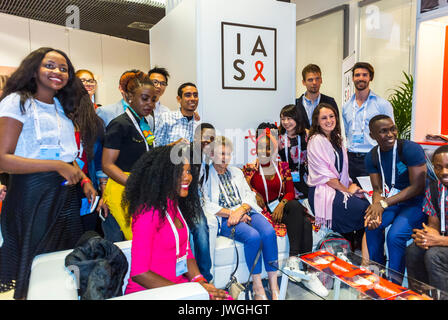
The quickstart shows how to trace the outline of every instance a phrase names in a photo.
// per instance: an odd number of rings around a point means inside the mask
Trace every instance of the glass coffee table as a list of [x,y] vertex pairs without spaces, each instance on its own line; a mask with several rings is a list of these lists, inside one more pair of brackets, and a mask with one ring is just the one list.
[[408,277],[384,266],[369,260],[363,260],[360,255],[350,252],[344,252],[332,253],[324,250],[320,250],[298,256],[302,265],[306,266],[307,272],[291,269],[287,263],[288,259],[273,261],[269,264],[277,269],[281,278],[280,283],[280,292],[279,299],[284,300],[412,300],[448,300],[448,294],[427,284]]

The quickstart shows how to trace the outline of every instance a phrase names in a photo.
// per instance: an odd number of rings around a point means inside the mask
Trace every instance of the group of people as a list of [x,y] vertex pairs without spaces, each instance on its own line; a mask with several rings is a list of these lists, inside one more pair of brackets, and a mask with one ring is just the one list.
[[[444,199],[448,162],[447,148],[434,154],[434,168],[439,181],[430,189],[426,187],[426,161],[423,149],[414,142],[398,139],[391,104],[375,94],[369,87],[374,75],[373,66],[363,62],[356,63],[352,70],[355,93],[340,111],[334,99],[321,93],[322,73],[318,66],[312,64],[303,68],[302,77],[306,92],[293,103],[280,109],[280,128],[271,123],[260,123],[256,131],[256,161],[240,168],[231,164],[233,146],[229,137],[217,136],[213,124],[201,122],[197,110],[199,95],[196,85],[190,82],[180,85],[177,92],[178,110],[172,111],[160,102],[171,77],[165,68],[156,67],[146,72],[131,69],[120,76],[118,88],[123,98],[115,104],[100,107],[94,103],[96,80],[89,70],[75,70],[68,56],[60,50],[44,47],[31,52],[7,81],[0,97],[0,171],[8,174],[7,186],[0,185],[2,245],[0,249],[0,292],[14,289],[14,299],[26,298],[33,257],[42,253],[73,248],[84,232],[94,230],[112,241],[132,240],[132,262],[126,293],[189,281],[198,282],[208,291],[212,299],[230,299],[227,292],[213,286],[211,237],[222,235],[243,243],[246,265],[252,272],[254,299],[268,299],[260,277],[264,263],[272,299],[278,299],[279,293],[276,270],[272,263],[278,260],[277,237],[288,236],[290,251],[287,267],[309,274],[304,284],[323,296],[329,293],[314,273],[299,262],[299,255],[313,250],[313,225],[326,227],[340,233],[351,242],[353,249],[361,249],[365,257],[384,264],[385,228],[391,226],[387,233],[389,268],[403,273],[407,265],[409,274],[445,289],[444,285],[429,266],[444,253],[444,225],[440,237],[440,220],[444,221],[445,203],[433,199]],[[357,177],[370,176],[373,192],[372,203],[368,201]],[[210,234],[208,224],[210,218],[218,220],[218,234]],[[105,229],[102,220],[115,222],[116,229]],[[95,214],[90,212],[90,205],[100,198]],[[301,202],[308,198],[312,213],[307,211]],[[344,121],[346,141],[341,130],[340,121]],[[414,244],[406,250],[406,242],[415,238]],[[420,256],[426,254],[426,266],[422,266]],[[432,247],[442,247],[430,255]],[[406,253],[416,259],[405,259]]]

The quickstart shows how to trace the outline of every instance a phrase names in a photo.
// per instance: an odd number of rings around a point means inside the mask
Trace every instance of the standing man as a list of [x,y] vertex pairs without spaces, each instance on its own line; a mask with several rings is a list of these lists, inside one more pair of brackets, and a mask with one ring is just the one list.
[[[386,237],[389,261],[389,268],[403,274],[405,270],[405,253],[407,241],[411,239],[413,229],[421,226],[426,220],[426,216],[422,211],[422,205],[424,196],[427,170],[424,149],[418,144],[408,140],[397,139],[397,128],[391,118],[385,115],[376,115],[369,123],[371,138],[377,141],[378,146],[374,147],[365,157],[365,164],[373,189],[372,203],[365,211],[366,240],[370,259],[384,265],[384,247],[385,229],[390,226]],[[394,278],[394,282],[401,283],[401,278]]]
[[[320,87],[322,83],[321,70],[318,65],[312,64],[308,64],[302,71],[302,83],[306,88],[306,92],[296,99],[296,106],[301,115],[304,122],[304,126],[307,130],[311,127],[312,117],[313,112],[316,107],[319,103],[327,103],[333,106],[335,110],[339,111],[337,104],[334,98],[328,96],[320,93]],[[335,115],[339,117],[339,114]]]
[[370,136],[369,123],[372,118],[377,115],[382,114],[389,116],[393,120],[394,118],[392,105],[386,100],[376,95],[369,87],[370,82],[374,79],[374,69],[369,63],[363,62],[357,62],[352,69],[352,75],[355,88],[355,92],[351,98],[343,105],[342,112],[347,142],[349,165],[349,175],[352,181],[360,185],[357,179],[360,176],[369,176],[364,165],[365,155],[378,143]]
[[162,146],[183,141],[187,143],[193,142],[195,128],[198,124],[194,118],[194,114],[197,108],[199,100],[197,86],[192,83],[188,82],[181,85],[178,89],[178,93],[177,100],[180,105],[180,110],[173,112],[167,112],[160,115],[160,123],[156,126],[155,133],[155,140],[156,146]]
[[153,82],[155,89],[156,87],[156,92],[157,98],[155,107],[154,112],[153,126],[150,128],[154,128],[158,122],[160,115],[165,112],[170,112],[169,108],[161,104],[160,99],[164,93],[168,84],[169,72],[164,68],[157,66],[148,71],[149,78]]

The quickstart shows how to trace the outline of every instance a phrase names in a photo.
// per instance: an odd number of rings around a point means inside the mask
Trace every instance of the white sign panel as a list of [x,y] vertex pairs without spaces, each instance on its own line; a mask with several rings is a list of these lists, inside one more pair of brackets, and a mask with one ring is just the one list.
[[277,30],[274,28],[225,22],[221,22],[221,29],[222,51],[222,89],[257,90],[277,90]]

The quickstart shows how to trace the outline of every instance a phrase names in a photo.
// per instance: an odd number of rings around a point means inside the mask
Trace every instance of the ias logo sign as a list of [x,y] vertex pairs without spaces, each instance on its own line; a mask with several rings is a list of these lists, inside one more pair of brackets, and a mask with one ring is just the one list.
[[229,89],[256,90],[277,90],[277,54],[276,50],[277,44],[277,30],[273,28],[259,26],[247,25],[225,22],[221,22],[221,29],[222,53],[222,89]]

